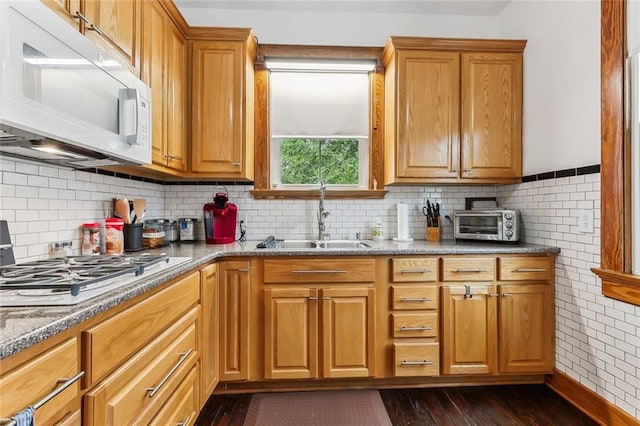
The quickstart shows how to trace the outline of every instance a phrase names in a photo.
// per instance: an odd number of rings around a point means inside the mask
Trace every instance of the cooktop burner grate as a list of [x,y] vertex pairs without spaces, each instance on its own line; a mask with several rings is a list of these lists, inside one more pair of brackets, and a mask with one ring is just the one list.
[[135,276],[142,275],[147,267],[163,262],[169,262],[169,255],[143,255],[103,256],[77,256],[28,262],[23,264],[0,267],[0,290],[21,289],[50,289],[54,292],[70,292],[72,296],[77,296],[80,292],[82,287],[128,274]]

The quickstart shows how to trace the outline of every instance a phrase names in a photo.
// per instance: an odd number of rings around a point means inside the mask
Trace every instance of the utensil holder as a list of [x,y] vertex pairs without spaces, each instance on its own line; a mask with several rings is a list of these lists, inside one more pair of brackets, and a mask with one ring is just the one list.
[[143,249],[143,223],[133,223],[131,224],[125,224],[123,229],[124,233],[124,251],[137,251]]
[[429,241],[433,242],[437,242],[441,240],[441,225],[439,217],[438,220],[438,226],[432,227],[426,227],[426,240]]

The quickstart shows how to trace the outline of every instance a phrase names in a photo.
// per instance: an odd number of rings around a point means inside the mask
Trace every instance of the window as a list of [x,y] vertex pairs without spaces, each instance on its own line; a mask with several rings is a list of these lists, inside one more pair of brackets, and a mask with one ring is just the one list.
[[268,60],[270,95],[269,99],[270,137],[270,179],[272,188],[291,189],[303,189],[317,186],[321,179],[331,188],[352,189],[367,189],[369,180],[370,86],[370,76],[374,63],[370,61],[318,60]]

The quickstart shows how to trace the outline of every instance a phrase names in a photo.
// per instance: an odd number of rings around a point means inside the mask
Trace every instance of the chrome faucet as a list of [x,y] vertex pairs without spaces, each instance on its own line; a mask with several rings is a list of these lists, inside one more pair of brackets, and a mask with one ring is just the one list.
[[329,237],[329,234],[325,232],[325,226],[324,219],[329,216],[330,212],[324,209],[324,202],[325,192],[327,187],[325,181],[321,179],[320,184],[319,192],[320,190],[319,209],[317,214],[318,224],[318,239],[323,240]]

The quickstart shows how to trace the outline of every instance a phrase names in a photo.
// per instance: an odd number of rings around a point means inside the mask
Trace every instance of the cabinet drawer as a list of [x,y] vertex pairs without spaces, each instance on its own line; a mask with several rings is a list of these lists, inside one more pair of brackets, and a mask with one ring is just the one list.
[[439,376],[439,343],[394,343],[394,373],[396,377],[419,376]]
[[375,259],[368,259],[328,258],[326,259],[296,259],[292,260],[268,259],[264,261],[264,283],[316,283],[363,282],[373,282],[375,278]]
[[438,315],[434,312],[429,313],[392,313],[393,331],[393,338],[436,337],[438,336]]
[[432,310],[437,308],[437,292],[438,288],[434,285],[430,286],[422,285],[391,285],[392,310]]
[[455,258],[443,258],[443,281],[493,281],[495,278],[495,258],[457,257]]
[[405,258],[401,259],[392,259],[392,282],[431,282],[437,280],[438,266],[438,258]]
[[194,424],[198,414],[198,377],[197,373],[198,367],[196,364],[183,381],[158,413],[149,424],[155,426],[172,425],[183,425],[185,426]]
[[82,333],[83,352],[87,354],[85,370],[90,384],[98,381],[128,358],[179,317],[199,300],[199,274],[196,272],[158,293],[150,297],[94,327]]
[[93,425],[121,425],[146,422],[141,420],[139,416],[147,417],[147,423],[156,413],[177,387],[180,380],[190,369],[197,355],[197,321],[200,308],[195,308],[119,368],[85,396],[85,407],[90,414],[88,424]]
[[[9,418],[24,409],[38,402],[62,384],[57,381],[63,379],[67,380],[79,374],[78,343],[76,338],[72,338],[48,350],[24,364],[0,377],[0,389],[2,393],[0,397],[0,418]],[[35,415],[37,424],[52,423],[53,417],[67,404],[79,395],[80,385],[80,380],[77,381],[52,399],[36,411]]]
[[552,277],[552,266],[550,257],[545,257],[522,256],[520,257],[504,257],[499,259],[499,270],[500,272],[499,279],[505,281],[529,281],[533,280],[538,281],[549,281]]

